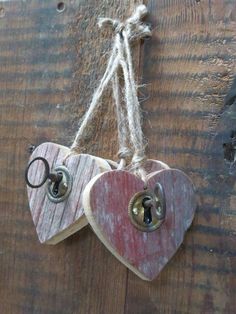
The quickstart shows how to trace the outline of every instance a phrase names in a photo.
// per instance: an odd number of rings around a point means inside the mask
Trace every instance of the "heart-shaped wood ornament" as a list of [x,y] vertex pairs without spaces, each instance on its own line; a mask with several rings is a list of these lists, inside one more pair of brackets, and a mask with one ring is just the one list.
[[164,221],[159,228],[151,232],[144,232],[137,229],[132,223],[128,213],[128,209],[130,201],[137,192],[143,191],[144,187],[144,183],[141,179],[126,171],[108,171],[93,178],[84,190],[83,201],[86,216],[94,231],[107,248],[124,264],[132,271],[144,280],[153,280],[160,272],[175,253],[182,242],[185,232],[191,225],[196,207],[195,193],[193,185],[190,179],[181,171],[173,169],[165,169],[149,175],[147,183],[148,190],[153,190],[157,182],[161,184],[165,192],[166,204],[166,215]]
[[[163,162],[158,160],[148,159],[147,159],[143,165],[143,167],[147,174],[151,174],[153,172],[160,171],[158,170],[168,169],[170,168],[167,164]],[[116,170],[118,167],[118,163],[111,160],[107,160],[107,161],[110,165],[112,170]]]
[[154,172],[166,169],[168,169],[170,168],[167,164],[163,162],[158,160],[148,159],[147,159],[143,166],[143,167],[148,175],[150,175]]
[[[84,214],[84,210],[82,204],[82,192],[89,181],[98,174],[111,169],[108,163],[103,159],[86,154],[75,154],[66,159],[65,157],[69,152],[69,148],[53,143],[43,143],[34,150],[30,158],[30,161],[38,157],[42,157],[46,159],[51,170],[55,169],[55,167],[63,165],[62,164],[65,158],[65,165],[72,179],[71,191],[68,197],[64,201],[57,203],[51,201],[48,197],[46,191],[47,185],[46,183],[42,186],[38,188],[32,188],[27,185],[27,190],[30,209],[39,239],[41,243],[56,244],[82,228],[88,223]],[[37,183],[42,181],[45,169],[45,165],[39,159],[30,166],[28,174],[29,181]]]

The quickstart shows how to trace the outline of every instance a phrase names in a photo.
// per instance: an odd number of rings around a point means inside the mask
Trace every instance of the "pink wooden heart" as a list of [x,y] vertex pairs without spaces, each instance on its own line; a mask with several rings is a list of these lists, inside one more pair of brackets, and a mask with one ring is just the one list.
[[[143,167],[147,173],[147,174],[151,174],[153,172],[165,169],[169,169],[169,166],[163,162],[158,160],[148,159],[147,159],[143,165]],[[107,161],[110,165],[112,170],[116,170],[118,166],[118,163],[111,160],[107,160]]]
[[144,168],[147,173],[147,174],[151,175],[154,172],[166,169],[169,169],[169,166],[163,162],[158,160],[148,159],[144,164]]
[[144,183],[137,177],[126,171],[110,171],[99,175],[92,179],[86,187],[84,191],[83,202],[87,218],[96,234],[105,245],[119,260],[140,277],[145,280],[153,280],[160,272],[175,253],[182,242],[185,232],[191,225],[196,207],[196,203],[193,184],[187,176],[181,171],[172,169],[166,169],[154,173],[149,176],[147,184],[148,188],[152,190],[157,182],[161,183],[164,189],[166,197],[166,217],[159,229],[149,233],[140,231],[133,226],[128,214],[128,207],[130,200],[136,192],[143,191]]
[[[34,189],[27,186],[28,197],[30,209],[39,239],[41,243],[56,244],[75,232],[79,230],[87,224],[87,220],[84,214],[84,210],[82,206],[82,194],[83,190],[87,184],[95,175],[111,169],[108,163],[104,160],[100,158],[85,154],[75,154],[66,159],[65,164],[73,179],[72,188],[71,192],[65,201],[58,203],[54,203],[50,201],[46,194],[46,183],[40,188]],[[48,162],[51,169],[61,165],[64,158],[69,153],[69,148],[53,143],[43,143],[35,149],[31,156],[30,161],[37,157],[44,157]],[[44,165],[39,161],[35,161],[29,169],[29,178],[31,182],[34,181],[41,182],[44,175]]]

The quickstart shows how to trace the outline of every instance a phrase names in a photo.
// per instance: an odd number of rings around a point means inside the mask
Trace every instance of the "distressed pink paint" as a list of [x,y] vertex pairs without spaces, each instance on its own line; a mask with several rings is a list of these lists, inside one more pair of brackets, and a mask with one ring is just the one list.
[[110,171],[103,174],[98,177],[91,186],[89,194],[90,212],[87,217],[97,235],[105,237],[106,241],[104,244],[125,260],[126,265],[134,267],[139,275],[148,280],[153,280],[160,272],[175,253],[182,242],[185,232],[191,225],[196,207],[196,203],[194,189],[193,185],[189,178],[181,171],[172,169],[165,169],[149,175],[148,184],[148,188],[153,189],[156,182],[160,182],[164,189],[166,197],[166,204],[167,208],[165,221],[160,228],[153,232],[148,233],[137,230],[132,224],[128,215],[128,205],[131,198],[137,192],[142,191],[144,186],[143,182],[132,174],[126,171]]
[[[110,170],[110,167],[106,161],[98,162],[96,157],[84,154],[75,154],[66,159],[65,165],[67,168],[73,179],[72,189],[70,195],[65,201],[58,203],[54,203],[47,198],[46,191],[46,182],[41,188],[35,189],[28,187],[27,188],[30,209],[32,216],[40,242],[44,243],[46,242],[54,244],[60,241],[68,235],[66,232],[72,225],[79,224],[82,218],[85,220],[84,211],[82,204],[82,192],[89,181],[96,175],[106,170]],[[52,143],[44,143],[37,147],[31,156],[30,161],[37,157],[44,157],[48,162],[51,169],[61,165],[65,155],[69,152],[69,148]],[[44,166],[42,162],[38,161],[30,166],[29,177],[31,182],[36,180],[38,182],[43,179]],[[79,225],[69,232],[72,234],[81,228]],[[59,238],[55,237],[64,233],[66,233]]]

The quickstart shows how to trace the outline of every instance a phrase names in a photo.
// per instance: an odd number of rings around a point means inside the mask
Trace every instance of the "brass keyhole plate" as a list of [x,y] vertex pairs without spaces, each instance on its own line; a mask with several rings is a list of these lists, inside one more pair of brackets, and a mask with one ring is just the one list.
[[68,198],[72,188],[72,178],[68,170],[65,166],[59,166],[54,169],[54,172],[63,174],[62,175],[62,178],[57,188],[59,193],[55,194],[55,190],[54,185],[57,183],[49,181],[48,179],[46,190],[47,188],[47,195],[50,200],[55,203],[58,203],[63,201]]
[[[132,223],[135,227],[141,231],[146,232],[151,232],[155,230],[160,227],[160,226],[164,220],[165,212],[165,204],[163,204],[163,200],[157,195],[153,192],[149,190],[145,190],[135,194],[131,199],[129,203],[128,212],[130,218]],[[152,200],[153,206],[150,208],[151,212],[151,216],[152,218],[150,223],[146,223],[144,220],[144,214],[145,210],[144,205],[143,206],[145,200],[147,200],[148,199]]]

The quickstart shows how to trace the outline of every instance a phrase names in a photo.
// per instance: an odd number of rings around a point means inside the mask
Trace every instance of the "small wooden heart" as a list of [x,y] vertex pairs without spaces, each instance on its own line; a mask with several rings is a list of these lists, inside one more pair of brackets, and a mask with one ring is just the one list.
[[107,248],[124,264],[132,271],[145,280],[153,280],[160,272],[175,253],[182,242],[185,232],[191,225],[196,207],[196,203],[194,189],[193,185],[189,178],[181,171],[173,169],[166,169],[150,174],[147,183],[148,189],[153,190],[157,182],[161,184],[164,190],[166,199],[166,216],[164,221],[158,229],[152,232],[143,232],[134,227],[128,214],[128,208],[131,198],[138,192],[143,191],[144,185],[141,179],[126,171],[111,171],[98,175],[91,180],[84,190],[83,202],[86,216],[94,231]]
[[[147,174],[150,174],[157,171],[165,169],[169,169],[170,168],[167,164],[163,162],[158,160],[148,159],[147,159],[143,165],[143,167]],[[107,159],[107,161],[110,165],[112,170],[116,170],[118,167],[118,163]]]
[[[104,160],[100,158],[85,154],[75,154],[66,159],[65,166],[72,177],[72,188],[68,198],[61,202],[57,203],[52,202],[47,196],[46,191],[46,182],[42,187],[34,189],[28,186],[27,187],[28,196],[30,209],[39,239],[41,243],[56,244],[87,225],[87,220],[84,214],[84,210],[82,206],[82,192],[89,181],[96,175],[111,169],[108,163]],[[37,157],[44,157],[48,162],[51,170],[57,166],[61,166],[65,157],[69,152],[69,148],[53,143],[43,143],[35,149],[31,156],[30,161]],[[30,166],[28,175],[29,179],[41,182],[44,175],[44,166],[41,161],[36,161]]]
[[150,175],[154,172],[161,171],[159,170],[169,169],[169,166],[163,162],[158,160],[149,159],[147,160],[146,161],[143,166],[147,174]]

